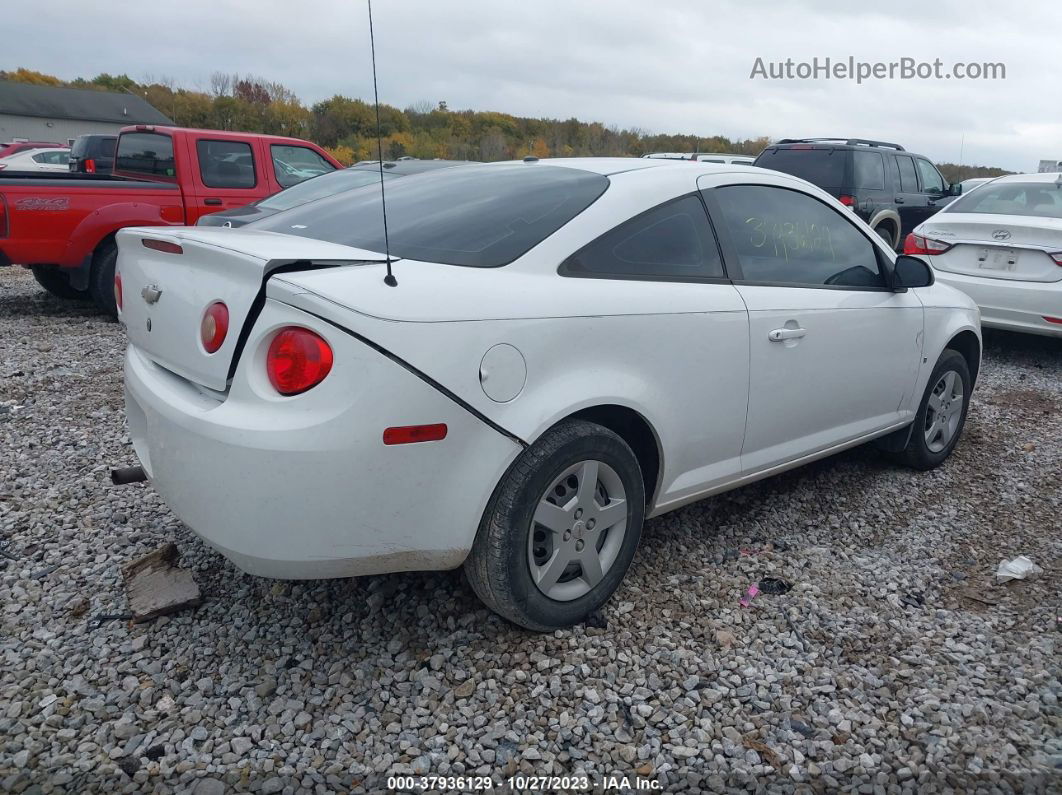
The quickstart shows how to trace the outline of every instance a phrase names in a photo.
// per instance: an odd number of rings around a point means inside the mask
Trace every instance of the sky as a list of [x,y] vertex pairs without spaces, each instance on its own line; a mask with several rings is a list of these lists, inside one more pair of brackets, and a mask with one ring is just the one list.
[[[954,0],[845,3],[834,0],[653,0],[533,0],[376,0],[373,7],[380,100],[399,107],[445,101],[450,109],[494,110],[524,116],[579,119],[653,132],[771,138],[821,136],[861,137],[894,142],[936,160],[1035,172],[1039,159],[1062,159],[1062,84],[1059,63],[1062,4],[1054,0],[1009,0],[1005,3]],[[151,0],[105,0],[89,14],[82,0],[48,0],[46,16],[32,3],[12,3],[0,17],[4,45],[0,52],[0,69],[30,68],[68,79],[123,72],[137,80],[168,78],[183,86],[207,90],[212,71],[257,75],[289,86],[307,104],[337,94],[372,99],[372,76],[365,0]],[[766,70],[777,62],[846,61],[851,57],[860,62],[942,61],[942,73],[952,72],[954,63],[1004,64],[1005,79],[981,80],[934,77],[927,79],[765,79],[749,77],[760,58]]]

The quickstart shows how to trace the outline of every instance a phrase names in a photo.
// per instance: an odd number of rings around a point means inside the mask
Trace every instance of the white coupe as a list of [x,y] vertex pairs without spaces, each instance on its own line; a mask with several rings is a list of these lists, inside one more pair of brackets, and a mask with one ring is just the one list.
[[896,256],[864,223],[823,191],[797,178],[758,168],[649,159],[529,160],[461,166],[387,183],[387,220],[396,286],[385,284],[385,243],[379,186],[368,186],[303,205],[241,229],[135,228],[121,230],[115,290],[129,342],[125,366],[127,416],[134,448],[156,490],[188,526],[245,572],[276,578],[323,578],[461,566],[485,604],[524,627],[545,630],[576,624],[608,599],[629,568],[645,519],[872,439],[915,468],[932,468],[948,457],[960,437],[980,361],[979,313],[966,295],[937,283],[922,260]]
[[921,256],[932,265],[940,281],[956,287],[971,296],[979,306],[985,326],[1062,338],[1062,173],[1044,174],[1020,174],[998,178],[964,195],[914,229],[905,242],[904,254]]

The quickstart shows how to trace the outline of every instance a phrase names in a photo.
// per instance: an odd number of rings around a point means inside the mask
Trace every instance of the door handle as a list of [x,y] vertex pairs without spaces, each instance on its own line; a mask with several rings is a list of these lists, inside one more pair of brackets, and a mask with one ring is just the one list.
[[775,342],[786,341],[784,340],[803,338],[806,334],[806,329],[802,328],[783,328],[770,331],[768,335],[769,340]]
[[895,197],[893,201],[897,204],[904,204],[905,200],[901,197]]
[[222,205],[222,200],[219,198],[205,198],[203,204],[213,206],[218,206]]

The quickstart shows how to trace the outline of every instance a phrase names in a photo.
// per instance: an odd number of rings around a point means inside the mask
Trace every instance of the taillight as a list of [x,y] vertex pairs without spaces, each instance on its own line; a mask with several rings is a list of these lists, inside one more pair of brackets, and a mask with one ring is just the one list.
[[123,307],[123,302],[122,279],[120,273],[116,273],[114,280],[114,294],[117,308],[120,312]]
[[84,159],[85,172],[90,173],[96,173],[96,167],[93,159]]
[[442,423],[424,425],[389,427],[383,432],[383,441],[385,445],[395,445],[443,440],[446,436],[448,431],[447,425]]
[[[1057,252],[1049,255],[1052,259],[1056,265],[1062,266],[1062,252]],[[0,222],[0,236],[2,236],[2,232],[3,226],[2,222]]]
[[330,372],[333,362],[333,352],[327,342],[315,332],[299,327],[289,327],[280,331],[270,344],[266,359],[267,374],[272,385],[281,395],[294,395],[307,391],[321,382]]
[[221,302],[214,302],[207,307],[201,322],[201,341],[204,348],[208,353],[214,353],[223,345],[229,326],[229,313],[226,305]]
[[855,207],[857,202],[855,197],[850,195],[840,195],[838,198],[841,204],[847,207]]
[[935,255],[943,253],[952,247],[952,244],[911,233],[905,238],[903,254],[908,255]]
[[167,253],[176,254],[183,254],[183,248],[178,244],[172,242],[149,238],[142,238],[142,244],[147,248]]

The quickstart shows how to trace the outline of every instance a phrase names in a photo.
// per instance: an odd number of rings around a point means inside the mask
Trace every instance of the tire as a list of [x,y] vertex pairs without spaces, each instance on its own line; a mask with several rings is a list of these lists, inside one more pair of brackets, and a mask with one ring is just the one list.
[[[965,357],[953,350],[947,348],[942,354],[932,372],[913,424],[909,440],[904,450],[896,455],[898,461],[917,470],[930,470],[942,464],[952,452],[958,442],[965,424],[972,387],[972,381]],[[956,398],[956,385],[961,391]]]
[[895,250],[896,246],[896,243],[894,235],[889,224],[882,223],[875,227],[873,231],[881,237],[887,244],[890,248]]
[[101,245],[94,254],[89,287],[89,291],[94,302],[99,309],[113,319],[117,319],[117,306],[114,291],[114,283],[117,255],[117,246],[112,239]]
[[[518,457],[497,486],[487,506],[464,569],[473,590],[488,607],[506,619],[531,630],[550,631],[580,623],[609,599],[624,577],[638,545],[645,513],[644,483],[637,457],[623,439],[605,427],[575,418],[558,424]],[[580,487],[592,477],[597,488],[592,496]],[[622,491],[626,511],[617,501]],[[535,521],[537,516],[552,526]]]
[[85,300],[90,297],[86,291],[78,290],[71,286],[68,272],[63,269],[53,265],[34,265],[30,268],[37,283],[53,296],[66,300],[77,299]]

